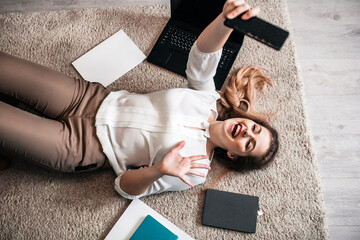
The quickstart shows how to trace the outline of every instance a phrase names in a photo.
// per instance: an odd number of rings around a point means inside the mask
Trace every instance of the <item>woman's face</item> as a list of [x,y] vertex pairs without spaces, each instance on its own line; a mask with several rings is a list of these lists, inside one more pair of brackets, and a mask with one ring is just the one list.
[[238,156],[260,156],[264,155],[270,146],[271,138],[271,134],[269,130],[263,126],[249,119],[243,118],[234,118],[223,121],[223,137],[222,141],[225,147],[228,151],[229,158],[234,158]]

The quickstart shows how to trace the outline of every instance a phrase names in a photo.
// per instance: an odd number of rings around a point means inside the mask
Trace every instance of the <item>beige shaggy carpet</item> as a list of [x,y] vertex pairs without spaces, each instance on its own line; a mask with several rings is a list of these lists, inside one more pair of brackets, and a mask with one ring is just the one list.
[[[212,188],[221,190],[259,196],[261,209],[265,213],[258,218],[257,230],[256,234],[246,234],[233,231],[202,226],[201,221],[204,198],[204,192],[221,171],[220,167],[215,163],[206,183],[191,190],[180,192],[172,192],[146,197],[142,200],[191,236],[198,239],[328,239],[321,191],[317,174],[317,165],[311,144],[311,134],[309,130],[303,98],[303,83],[299,75],[292,36],[290,37],[280,52],[271,49],[247,37],[231,72],[245,65],[258,65],[268,69],[268,73],[274,81],[274,85],[261,95],[256,109],[279,113],[270,121],[279,131],[281,144],[279,153],[274,164],[264,170],[251,172],[244,174],[230,173]],[[0,172],[0,239],[103,239],[108,233],[130,202],[117,194],[113,188],[115,175],[111,169],[83,174],[64,174],[46,170],[13,158],[11,168]],[[70,63],[120,29],[124,30],[147,56],[169,17],[169,5],[157,5],[155,6],[118,8],[112,9],[94,9],[4,14],[0,15],[0,50],[22,57],[61,71],[72,76],[79,76]],[[124,89],[141,93],[176,87],[185,87],[186,83],[184,78],[144,61],[109,87],[113,90]],[[285,0],[248,2],[263,8],[260,16],[291,31],[287,7]]]

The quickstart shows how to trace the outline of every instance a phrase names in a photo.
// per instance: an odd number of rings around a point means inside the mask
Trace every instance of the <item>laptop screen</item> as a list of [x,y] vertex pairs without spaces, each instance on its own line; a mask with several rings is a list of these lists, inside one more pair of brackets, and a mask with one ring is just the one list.
[[[171,0],[171,6],[172,18],[183,21],[190,24],[203,29],[217,17],[221,12],[223,8],[224,4],[226,0]],[[239,32],[235,31],[230,35],[230,40],[235,42],[242,43],[244,35]]]

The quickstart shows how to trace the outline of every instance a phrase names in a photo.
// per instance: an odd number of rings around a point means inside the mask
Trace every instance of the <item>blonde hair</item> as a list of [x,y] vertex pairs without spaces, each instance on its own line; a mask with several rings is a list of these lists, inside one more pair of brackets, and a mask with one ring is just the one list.
[[248,118],[268,129],[271,135],[271,141],[268,151],[262,156],[250,156],[242,157],[238,156],[236,160],[230,159],[227,155],[227,150],[219,148],[216,148],[214,153],[215,159],[228,169],[239,171],[243,171],[263,168],[272,162],[278,150],[278,134],[276,130],[270,126],[266,120],[269,116],[268,114],[256,112],[253,106],[256,98],[256,93],[264,91],[267,85],[272,85],[272,80],[263,73],[264,69],[252,66],[247,66],[242,68],[224,84],[223,88],[219,92],[221,97],[218,101],[218,111],[219,115],[218,120],[225,120],[231,118]]
[[219,119],[222,120],[234,117],[239,117],[239,116],[251,118],[260,118],[261,120],[265,120],[264,118],[267,114],[262,113],[262,114],[256,112],[253,106],[255,101],[257,92],[261,92],[265,90],[267,85],[272,85],[272,80],[263,73],[264,69],[259,67],[251,66],[246,66],[241,68],[238,72],[226,81],[223,87],[219,92],[221,97],[218,102],[218,107]]
[[272,80],[263,73],[267,70],[262,68],[253,66],[245,66],[238,70],[239,71],[226,81],[219,93],[221,97],[217,102],[218,116],[218,120],[225,120],[229,118],[248,118],[267,128],[271,134],[271,143],[267,152],[264,156],[254,157],[238,157],[237,160],[230,159],[227,154],[227,150],[219,148],[216,148],[214,152],[214,159],[222,165],[225,169],[220,170],[219,175],[210,182],[208,188],[212,188],[228,174],[232,170],[241,172],[253,169],[260,169],[270,164],[273,160],[278,150],[279,145],[278,140],[278,134],[276,130],[269,125],[266,120],[273,114],[255,112],[254,106],[257,92],[262,92],[266,89],[267,85],[272,85]]

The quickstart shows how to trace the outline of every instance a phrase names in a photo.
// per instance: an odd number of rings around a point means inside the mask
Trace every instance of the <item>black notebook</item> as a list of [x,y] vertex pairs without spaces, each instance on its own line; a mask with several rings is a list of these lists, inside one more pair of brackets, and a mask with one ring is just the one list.
[[237,193],[228,192],[211,189],[207,189],[206,194],[202,224],[205,225],[215,227],[222,228],[248,233],[256,233],[256,228],[257,218],[259,207],[259,198],[255,196],[245,195]]

